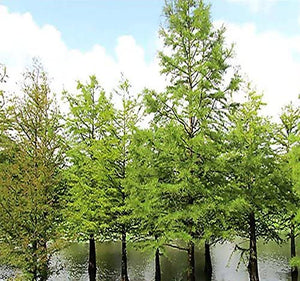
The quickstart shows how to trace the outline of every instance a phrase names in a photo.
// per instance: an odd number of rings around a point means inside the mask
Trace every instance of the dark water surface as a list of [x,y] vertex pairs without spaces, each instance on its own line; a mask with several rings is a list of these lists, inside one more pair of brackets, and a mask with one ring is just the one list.
[[[49,281],[88,281],[87,267],[88,251],[88,244],[74,244],[61,252],[53,259],[52,267],[61,270],[53,274]],[[283,245],[279,246],[273,243],[265,244],[260,243],[258,247],[259,255],[259,261],[260,281],[291,281],[288,262],[289,258],[289,245]],[[248,276],[245,265],[242,262],[237,269],[240,255],[238,251],[231,255],[234,245],[229,243],[213,246],[211,250],[212,255],[213,271],[212,281],[248,281]],[[97,244],[97,257],[98,275],[97,280],[106,281],[119,281],[121,260],[120,251],[120,243],[105,243],[101,244]],[[129,246],[128,251],[128,269],[130,281],[150,281],[154,280],[154,256],[150,253],[138,251]],[[162,281],[186,281],[187,254],[184,252],[173,249],[168,249],[166,257],[161,257]],[[204,254],[202,249],[196,251],[196,281],[209,281],[203,274],[204,260]],[[0,271],[0,280],[8,280],[7,276],[11,275],[11,271],[3,267]]]
[[[288,262],[289,258],[289,249],[288,245],[279,246],[270,242],[269,244],[259,244],[259,263],[260,277],[261,281],[290,281],[289,268]],[[240,252],[236,252],[231,256],[234,245],[229,243],[212,247],[213,276],[212,281],[248,281],[248,276],[246,267],[242,262],[237,269],[240,258]],[[88,280],[87,270],[88,244],[74,244],[60,254],[60,262],[64,263],[64,268],[59,274],[52,277],[50,281],[84,280]],[[119,243],[106,243],[97,245],[98,280],[107,281],[120,281],[120,270],[121,260]],[[128,252],[128,266],[129,276],[131,281],[149,281],[154,280],[154,256],[150,253],[144,253],[129,247]],[[172,249],[167,250],[167,257],[161,257],[162,281],[181,280],[186,280],[186,276],[187,256],[185,252]],[[202,249],[196,252],[196,280],[207,281],[203,273],[204,261],[204,254]]]

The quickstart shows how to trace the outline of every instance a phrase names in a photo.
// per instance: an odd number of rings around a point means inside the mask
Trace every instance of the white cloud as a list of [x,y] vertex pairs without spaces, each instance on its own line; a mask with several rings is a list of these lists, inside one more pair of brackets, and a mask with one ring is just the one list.
[[[86,81],[91,74],[95,74],[105,89],[109,91],[117,85],[122,71],[134,86],[134,91],[141,91],[144,86],[162,90],[165,82],[159,73],[159,66],[157,58],[147,64],[144,55],[144,49],[138,45],[132,36],[123,36],[118,39],[115,48],[116,57],[110,56],[102,46],[96,45],[90,50],[86,52],[74,49],[68,49],[62,40],[60,32],[53,26],[47,25],[40,27],[36,24],[29,13],[24,14],[10,13],[5,7],[0,5],[0,62],[6,64],[10,77],[8,86],[16,89],[14,81],[22,81],[20,74],[24,71],[25,66],[30,65],[33,56],[39,56],[53,81],[53,87],[58,94],[64,87],[71,90],[75,88],[76,80]],[[300,36],[288,37],[276,32],[258,32],[254,24],[239,25],[225,22],[227,29],[226,36],[229,42],[235,42],[236,60],[260,92],[264,92],[265,99],[268,103],[268,113],[275,115],[279,113],[282,106],[292,100],[296,101],[300,90]],[[157,44],[161,47],[161,40],[157,40]]]
[[0,5],[0,36],[1,40],[0,49],[0,62],[6,64],[10,78],[7,86],[15,88],[15,81],[21,81],[21,74],[26,66],[30,65],[33,57],[39,57],[53,81],[53,87],[57,93],[62,91],[63,87],[67,89],[75,89],[76,80],[86,81],[91,74],[95,74],[104,88],[109,91],[116,87],[121,77],[121,71],[134,87],[135,92],[142,90],[144,86],[150,86],[159,89],[163,88],[164,80],[160,77],[158,64],[156,60],[150,63],[146,63],[144,56],[144,51],[142,47],[138,45],[132,36],[123,36],[118,39],[115,49],[116,54],[116,58],[108,55],[104,47],[96,45],[90,50],[86,52],[74,49],[68,49],[61,37],[60,33],[55,27],[48,25],[40,27],[35,23],[32,17],[29,13],[21,14],[9,12],[6,7]]
[[248,5],[253,12],[257,12],[261,10],[268,11],[274,3],[279,1],[281,0],[226,0],[229,2],[239,3]]
[[288,37],[275,31],[269,32],[258,32],[254,24],[246,24],[240,25],[229,23],[224,23],[227,28],[226,36],[228,41],[235,43],[236,62],[242,67],[242,72],[246,73],[253,85],[256,86],[258,92],[264,93],[264,99],[267,103],[267,113],[271,115],[277,115],[281,112],[281,108],[290,101],[298,102],[297,98],[300,92],[300,36]]

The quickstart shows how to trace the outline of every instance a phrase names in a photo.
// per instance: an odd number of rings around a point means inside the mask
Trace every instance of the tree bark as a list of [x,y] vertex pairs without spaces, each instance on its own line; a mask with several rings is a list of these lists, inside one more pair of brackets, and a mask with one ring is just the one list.
[[[290,236],[291,242],[291,258],[297,257],[296,256],[296,242],[295,231],[295,227],[293,222],[291,222]],[[291,268],[291,273],[292,281],[298,281],[298,268],[295,266]]]
[[187,281],[195,281],[195,258],[194,249],[195,247],[193,242],[191,240],[188,246],[188,266],[187,277]]
[[210,250],[210,246],[208,238],[205,242],[205,265],[204,270],[205,274],[207,277],[211,277],[212,275],[212,264]]
[[33,279],[31,279],[35,281],[38,280],[38,267],[37,262],[38,264],[37,258],[38,260],[37,255],[37,242],[35,239],[33,242],[33,269],[32,274],[33,272]]
[[96,253],[95,244],[94,235],[92,234],[90,235],[89,244],[89,263],[88,267],[89,279],[91,281],[96,281]]
[[251,212],[249,216],[249,228],[250,248],[250,252],[249,259],[248,270],[250,281],[259,281],[258,266],[257,258],[256,231],[256,227],[255,216],[254,212]]
[[41,275],[40,279],[41,281],[45,281],[48,280],[49,274],[49,268],[47,256],[47,243],[45,242],[43,242],[43,249],[42,247],[43,252],[42,256],[43,262],[41,265],[41,271],[40,275]]
[[156,249],[155,258],[155,281],[161,281],[161,276],[160,261],[160,255],[159,248]]
[[121,281],[129,281],[127,267],[127,252],[126,235],[126,229],[124,225],[122,228],[122,252],[121,269]]

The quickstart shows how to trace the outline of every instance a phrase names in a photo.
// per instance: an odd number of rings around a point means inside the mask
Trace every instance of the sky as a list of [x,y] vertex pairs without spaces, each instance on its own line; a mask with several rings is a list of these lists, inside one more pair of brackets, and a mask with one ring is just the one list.
[[[39,57],[52,80],[53,89],[59,94],[64,88],[70,91],[75,88],[76,80],[87,81],[89,75],[94,74],[106,90],[110,91],[117,86],[122,73],[128,78],[136,91],[141,91],[145,86],[161,91],[165,85],[165,79],[159,72],[159,62],[156,55],[162,44],[158,36],[159,26],[163,22],[162,11],[165,0],[0,0],[0,62],[7,66],[9,78],[6,88],[17,89],[15,84],[22,80],[21,74],[31,62],[33,57]],[[268,104],[266,110],[268,115],[278,116],[283,106],[291,101],[296,102],[300,91],[300,0],[211,0],[211,17],[216,27],[223,23],[227,29],[225,34],[228,44],[235,43],[235,64],[241,66],[241,71],[258,91],[264,94],[264,99]]]

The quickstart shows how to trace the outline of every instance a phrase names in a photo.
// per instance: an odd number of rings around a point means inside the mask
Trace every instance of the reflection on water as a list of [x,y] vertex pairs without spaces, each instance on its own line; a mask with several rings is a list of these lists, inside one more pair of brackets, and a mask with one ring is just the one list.
[[[279,246],[271,243],[267,245],[263,244],[259,244],[259,268],[261,281],[290,281],[289,273],[288,258],[289,254],[287,245]],[[226,243],[212,248],[213,276],[211,281],[248,281],[248,276],[245,265],[242,262],[237,270],[240,255],[236,251],[230,258],[234,245],[229,243]],[[88,280],[87,267],[88,248],[87,244],[75,244],[63,251],[59,257],[61,262],[64,263],[64,268],[59,274],[52,277],[50,281],[59,280],[63,281],[72,280]],[[120,268],[121,260],[119,243],[105,243],[97,246],[98,280],[107,281],[114,281],[120,280]],[[128,254],[128,266],[129,276],[132,281],[149,281],[154,280],[154,256],[150,253],[143,253],[135,250],[129,247]],[[166,254],[161,260],[162,274],[162,280],[186,280],[187,254],[184,252],[173,249],[169,249]],[[196,280],[208,281],[205,277],[202,270],[204,267],[204,254],[201,249],[196,252]]]
[[[259,252],[259,273],[261,281],[280,281],[278,280],[286,281],[290,281],[288,258],[289,254],[287,245],[279,246],[272,243],[266,245],[260,244],[258,248]],[[235,246],[231,244],[228,243],[214,247],[213,252],[213,264],[214,266],[213,281],[246,281],[249,279],[247,270],[245,264],[242,262],[239,267],[240,256],[240,252],[235,252],[232,256],[230,260],[229,259],[234,247]]]
[[[74,244],[57,255],[52,262],[52,268],[59,269],[59,272],[54,273],[49,281],[88,281],[87,267],[88,249],[88,244],[80,243],[82,244]],[[279,246],[275,244],[270,243],[268,244],[259,244],[259,268],[261,281],[290,281],[288,259],[289,253],[289,249],[288,245]],[[212,247],[212,254],[213,272],[212,281],[248,281],[248,276],[245,265],[242,262],[237,270],[240,255],[237,251],[229,258],[235,245],[228,243]],[[97,252],[98,280],[105,281],[119,281],[121,260],[120,249],[120,243],[105,243],[97,245]],[[129,246],[128,251],[128,272],[131,281],[150,281],[154,280],[154,254],[137,251]],[[168,249],[165,257],[161,257],[162,281],[186,281],[187,254],[184,252],[173,249]],[[202,270],[204,267],[204,254],[202,249],[196,252],[196,281],[208,281]],[[0,268],[0,280],[8,280],[8,276],[13,273],[6,268]]]

